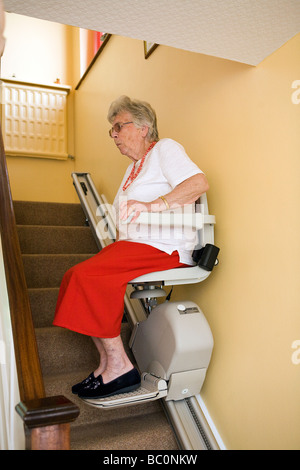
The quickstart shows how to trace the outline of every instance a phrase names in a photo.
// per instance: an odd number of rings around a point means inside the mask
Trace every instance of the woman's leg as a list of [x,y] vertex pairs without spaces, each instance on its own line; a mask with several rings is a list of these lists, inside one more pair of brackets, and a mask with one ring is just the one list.
[[99,353],[100,358],[99,359],[99,365],[96,370],[95,368],[94,375],[96,377],[97,377],[105,371],[107,364],[107,355],[101,339],[97,337],[91,337]]
[[109,382],[131,370],[134,366],[129,359],[125,351],[121,337],[122,336],[118,336],[114,338],[102,338],[92,337],[92,338],[100,356],[100,360],[98,368],[94,372],[94,376],[97,377],[101,374],[104,382],[105,383]]
[[124,348],[122,340],[120,335],[114,338],[102,338],[101,341],[106,353],[107,361],[105,372],[101,372],[103,383],[107,383],[128,372],[134,367],[127,355]]

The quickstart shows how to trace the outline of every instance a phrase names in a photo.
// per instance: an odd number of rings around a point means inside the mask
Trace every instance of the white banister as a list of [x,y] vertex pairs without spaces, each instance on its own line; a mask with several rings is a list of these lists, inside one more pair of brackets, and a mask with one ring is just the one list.
[[12,333],[9,304],[7,291],[2,251],[1,237],[0,240],[0,368],[1,366],[0,375],[0,450],[25,450],[25,440],[23,427],[23,423],[20,419],[15,411],[15,407],[20,401],[18,384],[15,360],[14,347]]

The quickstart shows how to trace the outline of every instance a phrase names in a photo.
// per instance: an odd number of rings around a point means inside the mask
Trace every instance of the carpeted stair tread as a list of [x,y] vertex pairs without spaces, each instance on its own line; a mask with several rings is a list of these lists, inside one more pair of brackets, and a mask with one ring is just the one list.
[[[65,374],[66,371],[87,370],[92,370],[98,366],[98,354],[91,338],[88,336],[62,328],[54,326],[44,328],[38,328],[36,331],[36,336],[43,374],[45,376],[58,375],[58,373]],[[121,329],[121,336],[127,353],[133,360],[131,351],[127,346],[131,334],[129,324],[123,323]]]
[[36,328],[41,328],[46,327],[52,324],[59,291],[59,287],[55,287],[53,288],[32,288],[28,289],[29,296],[34,326]]
[[66,203],[57,203],[22,201],[13,201],[16,223],[20,225],[42,225],[85,226],[86,220],[84,213],[80,204]]
[[73,254],[88,253],[96,253],[99,251],[91,231],[89,227],[85,226],[80,227],[66,226],[18,225],[17,227],[21,250],[23,254],[59,254],[68,253],[71,245]]
[[73,371],[86,368],[91,369],[96,367],[98,358],[96,350],[90,337],[62,328],[52,326],[45,328],[37,328],[36,335],[42,370],[44,376],[50,376],[59,373],[63,374],[67,371]]
[[87,426],[80,428],[71,428],[71,437],[72,441],[71,446],[71,450],[179,450],[173,434],[165,416],[158,412],[147,415],[145,420],[134,416],[132,417],[120,418],[108,422],[95,424],[92,426]]
[[22,256],[26,279],[28,289],[29,288],[56,287],[59,287],[64,274],[68,269],[92,256],[91,254],[24,254]]

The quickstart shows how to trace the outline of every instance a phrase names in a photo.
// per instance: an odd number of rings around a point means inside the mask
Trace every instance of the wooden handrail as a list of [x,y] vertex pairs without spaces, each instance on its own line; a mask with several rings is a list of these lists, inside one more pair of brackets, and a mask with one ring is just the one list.
[[30,400],[36,398],[41,398],[45,396],[45,392],[32,318],[20,247],[18,238],[8,174],[2,136],[1,134],[0,151],[0,227],[5,271],[13,334],[14,342],[17,371],[20,393],[20,397],[22,401]]
[[[41,448],[45,445],[45,430],[49,433],[49,426],[60,426],[59,433],[62,429],[69,432],[65,425],[76,418],[79,413],[78,407],[68,400],[61,396],[57,397],[46,398],[44,385],[28,293],[21,253],[16,224],[3,142],[2,133],[0,128],[0,230],[4,264],[14,343],[16,365],[21,403],[15,408],[24,421],[26,434],[28,438],[28,429],[35,429],[35,448]],[[62,437],[63,447],[67,446],[68,439]]]

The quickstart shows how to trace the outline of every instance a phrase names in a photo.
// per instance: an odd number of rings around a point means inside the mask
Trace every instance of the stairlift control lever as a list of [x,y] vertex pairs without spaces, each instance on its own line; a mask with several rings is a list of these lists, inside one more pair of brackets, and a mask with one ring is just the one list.
[[186,309],[186,308],[183,304],[179,304],[178,303],[177,308],[180,313],[185,313]]
[[200,312],[200,310],[197,305],[193,306],[187,307],[186,306],[182,304],[178,304],[177,306],[177,310],[178,310],[180,314],[184,314]]

